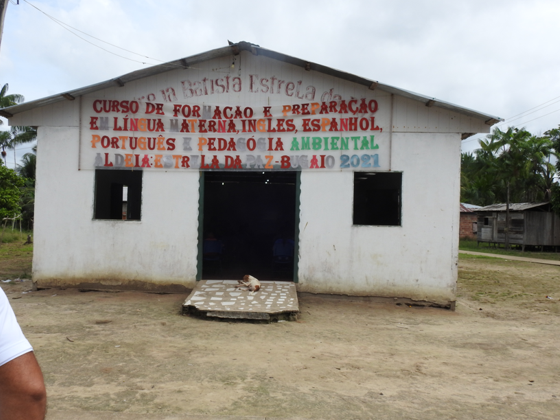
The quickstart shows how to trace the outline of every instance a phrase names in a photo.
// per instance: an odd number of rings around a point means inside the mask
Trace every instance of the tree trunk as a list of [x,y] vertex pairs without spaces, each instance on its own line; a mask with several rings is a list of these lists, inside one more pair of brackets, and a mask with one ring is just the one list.
[[504,232],[505,234],[505,247],[508,251],[510,249],[509,236],[510,217],[509,213],[510,197],[510,183],[508,179],[507,183],[506,202],[506,219]]
[[0,43],[1,45],[2,35],[3,31],[5,14],[7,9],[8,4],[9,0],[0,0]]

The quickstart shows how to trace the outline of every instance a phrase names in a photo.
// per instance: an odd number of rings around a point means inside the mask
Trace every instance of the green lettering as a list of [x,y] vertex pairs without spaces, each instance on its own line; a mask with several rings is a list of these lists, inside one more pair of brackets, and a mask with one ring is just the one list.
[[365,149],[369,150],[369,141],[365,135],[362,139],[360,150],[364,150]]
[[338,143],[339,137],[331,137],[331,150],[339,150],[338,145]]
[[358,150],[358,142],[360,139],[360,137],[358,136],[356,137],[351,137],[351,138],[354,143],[354,150]]
[[324,150],[329,150],[328,145],[329,137],[324,137]]
[[349,137],[341,137],[341,145],[340,150],[349,150],[348,144],[349,142]]
[[301,150],[310,150],[310,137],[302,137],[302,143]]
[[299,150],[299,145],[298,141],[296,137],[294,137],[292,141],[291,147],[290,150]]
[[313,137],[312,146],[313,150],[320,150],[321,148],[322,142],[322,138],[320,137]]
[[371,150],[375,150],[379,148],[379,145],[377,144],[375,144],[374,135],[371,135],[370,138],[370,148]]

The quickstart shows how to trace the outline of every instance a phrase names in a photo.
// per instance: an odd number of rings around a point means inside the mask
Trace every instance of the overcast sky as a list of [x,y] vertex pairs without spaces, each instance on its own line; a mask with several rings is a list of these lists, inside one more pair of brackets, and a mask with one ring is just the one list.
[[[398,87],[506,119],[501,128],[511,125],[525,127],[535,135],[560,125],[560,55],[557,50],[560,37],[560,1],[556,0],[295,0],[270,1],[246,0],[229,1],[217,0],[29,0],[10,0],[6,16],[0,52],[0,84],[9,83],[11,93],[22,93],[28,101],[103,81],[138,69],[225,46],[228,41],[248,41],[266,48],[332,67]],[[44,13],[91,36],[141,55],[136,55],[114,47],[74,30],[82,40],[48,17]],[[472,138],[462,143],[464,152],[475,149],[479,141]],[[22,148],[18,154],[30,151]],[[103,49],[128,58],[122,58]]]

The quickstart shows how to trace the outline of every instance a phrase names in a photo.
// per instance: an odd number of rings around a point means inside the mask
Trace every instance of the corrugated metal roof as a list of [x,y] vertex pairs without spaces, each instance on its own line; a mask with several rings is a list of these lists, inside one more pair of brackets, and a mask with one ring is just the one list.
[[71,100],[79,96],[95,92],[107,88],[124,85],[129,82],[180,68],[187,68],[198,63],[225,56],[236,55],[243,51],[248,51],[255,55],[261,55],[276,60],[284,62],[353,82],[367,87],[371,89],[377,89],[422,102],[431,107],[437,107],[445,109],[485,121],[489,126],[504,120],[498,117],[448,103],[437,99],[394,87],[332,68],[266,49],[248,42],[240,42],[231,45],[188,57],[132,72],[119,77],[95,84],[6,108],[0,110],[0,115],[8,118],[16,114],[30,110],[34,108],[52,104],[66,100]]
[[[532,209],[551,204],[548,202],[543,202],[539,203],[510,203],[509,208],[510,211],[522,211]],[[485,212],[494,211],[506,211],[506,203],[498,203],[500,204],[495,204],[476,209],[476,211],[481,211]]]
[[479,206],[466,203],[460,203],[460,212],[473,212],[479,209],[483,207]]

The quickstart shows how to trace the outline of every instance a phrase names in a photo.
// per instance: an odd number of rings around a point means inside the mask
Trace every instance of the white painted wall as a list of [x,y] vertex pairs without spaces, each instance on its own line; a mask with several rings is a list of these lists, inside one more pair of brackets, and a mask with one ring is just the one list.
[[142,211],[141,221],[125,221],[93,220],[94,188],[94,171],[78,171],[77,165],[78,147],[78,128],[40,127],[38,140],[37,179],[35,217],[33,275],[34,281],[56,284],[99,283],[106,285],[134,285],[134,281],[143,281],[160,285],[177,284],[192,287],[196,279],[199,173],[179,172],[171,177],[165,172],[147,172],[143,174]]
[[403,173],[402,198],[402,227],[352,225],[353,191],[353,173],[302,173],[300,235],[299,290],[308,292],[403,297],[440,302],[454,301],[457,271],[460,176],[460,138],[458,134],[393,134],[392,170]]

